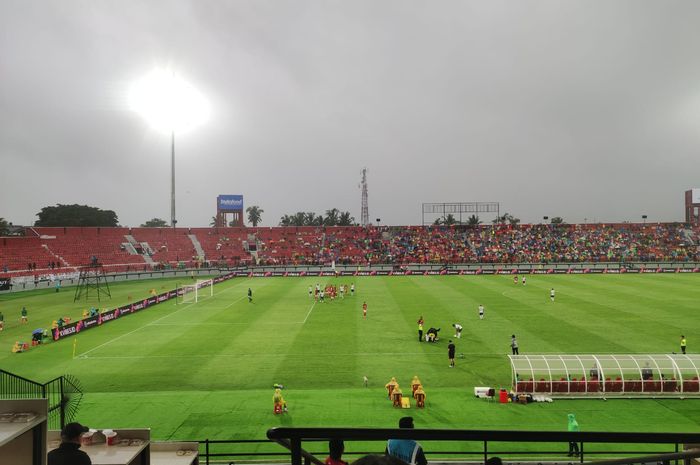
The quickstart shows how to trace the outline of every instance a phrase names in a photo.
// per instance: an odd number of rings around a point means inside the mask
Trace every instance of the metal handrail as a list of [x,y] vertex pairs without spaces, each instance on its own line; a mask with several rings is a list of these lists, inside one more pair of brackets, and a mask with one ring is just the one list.
[[[471,441],[483,443],[482,453],[484,461],[495,454],[519,454],[522,452],[510,451],[489,451],[489,442],[531,442],[563,443],[576,442],[580,447],[580,463],[584,462],[584,444],[597,443],[658,444],[674,444],[676,454],[681,444],[700,444],[700,433],[670,433],[590,432],[475,430],[408,429],[321,428],[293,428],[279,427],[267,430],[267,437],[291,451],[291,465],[302,465],[302,458],[316,462],[316,458],[302,448],[302,441],[341,439],[351,441],[376,441],[392,439],[406,439],[436,441]],[[532,453],[524,452],[528,455],[549,455],[554,453],[549,451]],[[635,451],[623,451],[634,455]],[[639,463],[634,461],[628,462],[619,463]],[[592,452],[588,455],[593,455],[598,453]]]
[[700,457],[700,449],[689,449],[683,452],[653,455],[647,456],[600,461],[592,462],[596,465],[629,465],[637,463],[645,464],[646,463],[667,463],[671,461],[682,459],[685,460]]

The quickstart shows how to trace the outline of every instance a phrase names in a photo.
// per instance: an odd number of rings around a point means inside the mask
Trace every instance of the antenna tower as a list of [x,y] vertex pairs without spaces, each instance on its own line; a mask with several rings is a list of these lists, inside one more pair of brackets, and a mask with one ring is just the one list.
[[362,180],[360,185],[362,192],[361,215],[361,226],[369,226],[368,199],[368,189],[366,173],[367,175],[367,169],[363,168],[361,172],[362,174]]

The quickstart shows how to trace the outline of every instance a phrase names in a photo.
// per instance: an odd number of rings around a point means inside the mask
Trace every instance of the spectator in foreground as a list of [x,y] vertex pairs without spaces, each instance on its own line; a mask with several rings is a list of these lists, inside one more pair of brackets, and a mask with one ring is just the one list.
[[325,465],[348,465],[348,463],[342,460],[342,455],[344,451],[344,444],[343,440],[339,439],[333,439],[329,441],[329,456],[325,460]]
[[47,458],[47,465],[92,465],[90,457],[83,451],[79,450],[80,446],[80,438],[83,432],[88,432],[88,428],[78,423],[67,423],[61,432],[61,443],[59,447],[49,452]]
[[[408,439],[390,439],[387,444],[386,455],[397,458],[411,465],[427,465],[427,460],[421,445],[416,441]],[[413,417],[402,417],[399,422],[399,428],[404,429],[414,429]]]

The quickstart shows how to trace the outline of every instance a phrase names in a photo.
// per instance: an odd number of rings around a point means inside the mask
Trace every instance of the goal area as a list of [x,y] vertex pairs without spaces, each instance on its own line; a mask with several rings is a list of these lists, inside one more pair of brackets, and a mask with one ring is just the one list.
[[179,284],[177,287],[177,294],[176,303],[179,304],[196,303],[205,298],[212,297],[213,295],[214,286],[213,279],[207,279],[205,280],[199,280],[195,283],[191,284]]

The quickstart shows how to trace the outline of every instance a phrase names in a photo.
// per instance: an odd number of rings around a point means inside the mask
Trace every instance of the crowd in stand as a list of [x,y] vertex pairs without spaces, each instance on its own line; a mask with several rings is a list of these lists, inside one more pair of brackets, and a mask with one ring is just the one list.
[[[353,265],[368,266],[383,263],[399,266],[408,264],[606,262],[643,262],[652,261],[677,262],[700,261],[698,247],[700,228],[673,223],[658,224],[602,224],[550,225],[546,224],[458,226],[324,227],[228,228],[169,229],[166,233],[140,230],[133,233],[148,240],[149,246],[157,245],[158,254],[148,256],[155,261],[150,268],[166,268],[208,262],[221,266],[234,266],[255,263],[262,265]],[[77,244],[80,237],[67,234],[47,240],[27,237],[24,244],[18,238],[0,243],[0,269],[6,273],[21,269],[29,261],[29,270],[36,270],[34,262],[55,249],[66,248],[64,243]],[[99,261],[106,266],[139,269],[145,260],[137,255],[125,255],[119,248],[123,239],[122,235],[103,232],[99,240],[103,243]],[[49,264],[47,270],[62,267],[78,266],[83,263],[72,263],[64,257],[65,264],[58,261]],[[199,257],[188,235],[198,238],[205,256]],[[119,250],[118,254],[111,256],[108,250]],[[88,253],[85,246],[81,251],[83,255]],[[109,271],[122,271],[111,267]]]
[[441,263],[538,263],[581,262],[700,261],[700,254],[696,245],[700,230],[694,231],[677,224],[640,225],[636,224],[596,225],[500,225],[472,227],[461,226],[338,228],[318,228],[314,247],[302,248],[298,253],[280,257],[271,257],[264,248],[259,255],[262,264],[326,264],[330,263],[368,265],[380,263],[408,264]]

